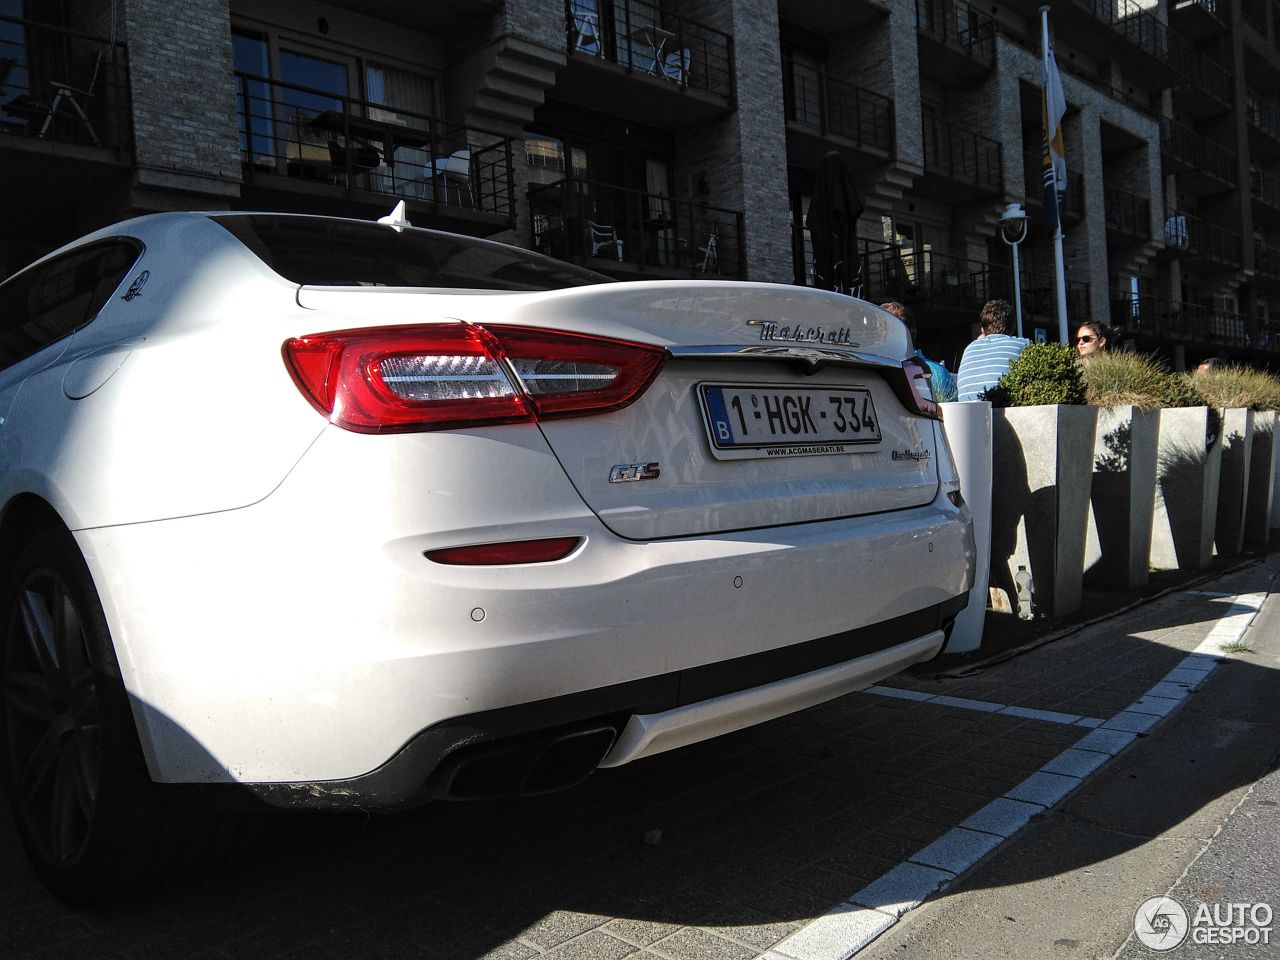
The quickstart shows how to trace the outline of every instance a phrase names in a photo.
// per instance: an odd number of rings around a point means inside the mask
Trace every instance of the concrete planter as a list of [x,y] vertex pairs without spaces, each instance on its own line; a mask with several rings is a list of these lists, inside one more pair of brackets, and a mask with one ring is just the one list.
[[1229,408],[1221,411],[1223,422],[1222,454],[1215,539],[1215,552],[1224,556],[1238,556],[1243,550],[1245,521],[1251,465],[1251,453],[1253,437],[1253,411],[1246,408]]
[[988,577],[991,549],[992,463],[992,409],[987,401],[961,403],[942,403],[943,425],[961,485],[961,491],[973,517],[976,554],[975,576],[967,607],[957,616],[945,653],[969,652],[979,648],[985,622],[988,597]]
[[1144,586],[1148,581],[1158,455],[1159,410],[1141,410],[1135,406],[1100,407],[1093,458],[1090,519],[1085,548],[1085,581],[1106,589],[1130,589]]
[[1080,608],[1097,413],[1096,407],[1058,405],[999,409],[993,412],[993,478],[991,584],[1007,593],[1012,607],[1017,608],[1013,579],[1019,565],[1026,565],[1033,578],[1037,612],[1060,616]]
[[1254,425],[1248,500],[1245,525],[1245,542],[1253,544],[1266,544],[1269,540],[1272,514],[1275,504],[1276,433],[1277,415],[1274,411],[1254,412]]
[[1206,406],[1160,410],[1156,495],[1151,548],[1151,567],[1158,569],[1204,569],[1212,560],[1216,524],[1222,449],[1220,419],[1217,411]]

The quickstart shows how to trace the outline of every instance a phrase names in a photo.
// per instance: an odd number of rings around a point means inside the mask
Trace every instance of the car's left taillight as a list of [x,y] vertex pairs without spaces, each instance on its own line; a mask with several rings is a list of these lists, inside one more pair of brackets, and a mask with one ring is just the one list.
[[915,413],[935,419],[942,419],[941,409],[934,395],[929,367],[921,359],[913,357],[904,361],[902,367],[908,391],[908,398]]
[[282,346],[285,362],[298,387],[311,403],[335,425],[360,433],[416,432],[589,415],[623,408],[641,395],[660,370],[668,355],[661,347],[602,337],[520,326],[450,323],[416,326],[388,326],[321,333],[290,339]]

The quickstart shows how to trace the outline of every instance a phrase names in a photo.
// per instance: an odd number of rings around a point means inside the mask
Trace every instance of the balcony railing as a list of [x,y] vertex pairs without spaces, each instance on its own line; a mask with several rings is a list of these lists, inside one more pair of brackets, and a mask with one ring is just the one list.
[[1073,0],[1077,5],[1089,11],[1093,16],[1106,23],[1148,54],[1178,69],[1188,57],[1192,47],[1187,40],[1133,0]]
[[[1044,205],[1043,168],[1043,157],[1038,153],[1024,151],[1024,177],[1026,188],[1026,199],[1029,203]],[[1066,192],[1061,196],[1062,214],[1069,216],[1084,217],[1085,192],[1084,177],[1079,171],[1068,168]]]
[[1280,210],[1280,178],[1255,170],[1251,174],[1251,195],[1256,199],[1273,208]]
[[610,4],[596,0],[566,0],[565,8],[567,43],[570,52],[619,64],[634,71],[663,79],[681,87],[697,89],[728,99],[733,96],[733,42],[729,35],[697,22],[669,12],[650,0],[611,0]]
[[329,185],[336,191],[366,191],[505,218],[514,215],[511,140],[503,136],[443,121],[397,107],[339,96],[329,92],[237,72],[237,105],[241,158],[248,182],[264,174]]
[[1194,86],[1208,93],[1222,104],[1229,105],[1234,102],[1234,81],[1232,73],[1205,53],[1188,50],[1184,54],[1179,64],[1181,71]]
[[743,216],[741,212],[573,177],[529,187],[533,248],[563,260],[580,263],[600,269],[651,272],[659,277],[686,276],[704,279],[739,279],[745,276],[743,253]]
[[32,21],[0,16],[0,132],[48,140],[106,147],[121,151],[129,144],[130,116],[127,52],[125,44]]
[[959,50],[976,59],[989,64],[994,60],[995,30],[995,21],[989,14],[983,13],[963,0],[916,0],[916,18],[917,28],[920,33],[937,41]]
[[1268,325],[1242,314],[1213,310],[1200,304],[1143,297],[1120,299],[1112,302],[1112,322],[1129,332],[1205,345],[1274,350],[1280,347],[1280,340],[1273,336]]
[[1199,7],[1211,14],[1216,14],[1218,9],[1218,0],[1175,0],[1174,9],[1179,10],[1190,7]]
[[1248,93],[1247,114],[1249,123],[1256,127],[1272,139],[1280,142],[1280,106],[1265,99],[1251,89]]
[[[1056,276],[1052,274],[1029,274],[1023,278],[1024,286],[1023,296],[1024,306],[1028,316],[1054,319],[1056,323],[1057,311],[1057,293]],[[1089,316],[1093,313],[1090,301],[1090,286],[1087,282],[1066,280],[1065,282],[1068,317],[1080,318]]]
[[1241,266],[1242,246],[1240,234],[1201,220],[1195,216],[1179,210],[1166,210],[1164,229],[1166,246],[1169,250],[1182,251],[1191,256],[1200,258],[1230,267]]
[[1259,274],[1274,280],[1280,280],[1280,248],[1269,245],[1262,241],[1255,239],[1254,250],[1255,269]]
[[816,67],[785,58],[783,64],[785,102],[788,120],[814,128],[823,134],[836,136],[886,152],[892,152],[894,145],[894,119],[893,100],[835,77]]
[[1105,223],[1107,227],[1131,236],[1146,238],[1151,236],[1151,207],[1150,200],[1115,187],[1104,185]]
[[1002,267],[928,251],[901,251],[889,245],[876,245],[875,249],[864,249],[864,297],[877,301],[895,300],[918,306],[976,313],[987,299],[1008,295],[1008,271]]
[[1164,153],[1196,169],[1234,186],[1238,181],[1237,158],[1236,153],[1212,140],[1205,138],[1191,127],[1168,119],[1163,119],[1161,133],[1161,147]]
[[994,140],[951,124],[936,117],[924,115],[923,122],[924,162],[926,171],[960,183],[964,183],[995,191],[1003,189],[1001,144]]

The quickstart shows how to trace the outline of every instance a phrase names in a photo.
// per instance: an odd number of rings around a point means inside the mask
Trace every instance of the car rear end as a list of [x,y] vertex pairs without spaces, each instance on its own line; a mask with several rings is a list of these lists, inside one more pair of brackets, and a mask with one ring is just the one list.
[[131,572],[113,583],[109,614],[126,626],[123,668],[138,703],[153,776],[170,782],[244,782],[275,803],[389,808],[433,797],[460,798],[558,789],[590,773],[780,715],[862,687],[937,653],[973,579],[972,529],[923,371],[899,322],[862,301],[790,286],[693,282],[595,284],[540,292],[471,292],[301,285],[279,369],[327,426],[270,496],[240,509],[85,533],[93,565]]

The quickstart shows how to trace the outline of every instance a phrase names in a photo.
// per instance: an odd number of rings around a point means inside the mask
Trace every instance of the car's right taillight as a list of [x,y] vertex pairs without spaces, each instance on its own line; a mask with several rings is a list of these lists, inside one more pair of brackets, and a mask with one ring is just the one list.
[[941,409],[934,396],[929,368],[921,359],[913,357],[904,361],[902,366],[907,388],[907,397],[910,401],[910,407],[918,414],[935,419],[942,419]]
[[634,401],[657,375],[668,354],[660,347],[609,338],[520,326],[453,323],[416,326],[388,326],[314,334],[285,341],[282,352],[293,379],[308,400],[335,425],[361,433],[414,432],[587,415],[619,409]]

